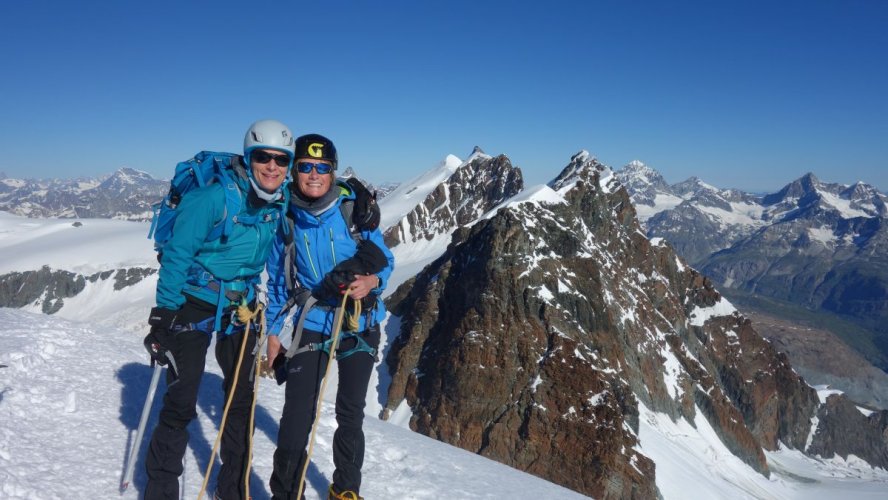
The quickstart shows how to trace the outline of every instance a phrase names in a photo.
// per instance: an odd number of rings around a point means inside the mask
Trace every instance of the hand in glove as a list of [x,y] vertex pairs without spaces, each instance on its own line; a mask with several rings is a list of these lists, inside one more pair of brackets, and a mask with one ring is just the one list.
[[169,351],[172,346],[174,336],[171,332],[175,325],[178,312],[170,309],[156,307],[151,310],[148,322],[151,326],[151,330],[145,338],[143,343],[152,361],[162,366],[166,365],[172,357]]
[[348,288],[352,281],[354,281],[354,273],[346,270],[340,270],[334,269],[325,275],[320,287],[320,293],[319,300],[330,301],[339,301],[342,295]]
[[368,275],[377,274],[383,270],[388,264],[388,260],[385,254],[374,242],[367,240],[361,240],[358,244],[355,255],[337,265],[335,269],[343,269],[359,275]]
[[152,330],[157,329],[162,329],[171,332],[176,324],[176,319],[179,311],[160,307],[152,308],[149,316],[148,323],[152,328]]
[[153,363],[156,363],[164,367],[169,361],[168,354],[169,350],[160,339],[161,335],[165,338],[167,331],[153,328],[146,336],[143,343]]
[[371,193],[358,179],[353,177],[346,180],[346,183],[355,195],[351,224],[352,224],[360,231],[371,231],[377,229],[379,226],[381,215],[379,207],[376,201],[376,192]]

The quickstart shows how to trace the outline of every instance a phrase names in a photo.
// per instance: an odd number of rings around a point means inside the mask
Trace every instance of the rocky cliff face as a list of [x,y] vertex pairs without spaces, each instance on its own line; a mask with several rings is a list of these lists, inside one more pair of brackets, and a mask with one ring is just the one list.
[[829,456],[838,455],[846,459],[850,455],[854,455],[882,468],[888,467],[888,448],[884,445],[888,439],[888,411],[875,412],[865,415],[848,399],[837,395],[831,395],[819,409],[816,418],[819,422],[817,431],[807,451],[814,455]]
[[390,308],[401,317],[401,331],[386,359],[392,375],[385,416],[402,404],[410,406],[412,429],[599,498],[651,498],[657,495],[654,463],[637,450],[639,405],[690,421],[701,411],[730,450],[764,475],[769,473],[762,449],[774,450],[780,441],[799,450],[806,447],[818,401],[816,394],[791,368],[785,356],[777,352],[716,291],[709,280],[684,264],[667,244],[652,244],[640,229],[629,197],[608,168],[581,152],[549,186],[523,195],[493,216],[457,230],[446,253],[389,298]]
[[396,225],[385,231],[385,242],[391,248],[403,242],[413,242],[423,239],[431,239],[437,235],[446,234],[458,227],[469,223],[523,189],[523,179],[520,169],[513,167],[509,159],[503,155],[494,158],[484,154],[477,146],[468,161],[455,171],[449,179],[442,183]]
[[0,307],[23,307],[33,304],[40,305],[43,314],[54,314],[64,306],[64,299],[73,297],[83,291],[87,283],[110,279],[114,280],[114,290],[119,290],[137,283],[146,277],[157,272],[154,268],[130,268],[105,271],[86,276],[63,270],[56,270],[44,265],[40,270],[10,273],[0,276]]

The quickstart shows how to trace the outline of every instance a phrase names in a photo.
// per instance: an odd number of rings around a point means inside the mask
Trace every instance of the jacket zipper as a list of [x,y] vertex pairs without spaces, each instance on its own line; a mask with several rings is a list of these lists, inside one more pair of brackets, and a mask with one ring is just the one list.
[[337,263],[336,260],[335,248],[334,246],[333,229],[329,227],[330,244],[333,263],[334,267],[335,267]]
[[307,233],[303,233],[306,250],[306,254],[311,267],[316,279],[320,279],[317,270],[314,265],[311,255],[310,244]]

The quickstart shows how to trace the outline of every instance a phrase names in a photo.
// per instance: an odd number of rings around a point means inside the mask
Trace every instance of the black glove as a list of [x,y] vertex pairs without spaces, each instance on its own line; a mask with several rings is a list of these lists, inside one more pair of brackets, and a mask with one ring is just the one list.
[[158,307],[152,308],[149,316],[148,323],[153,329],[158,328],[169,331],[172,331],[176,323],[176,318],[178,314],[178,310],[174,310]]
[[176,319],[179,311],[159,307],[155,307],[151,309],[148,321],[151,328],[143,343],[153,363],[163,366],[172,361],[171,368],[175,376],[176,368],[171,352],[169,352],[174,342],[174,335],[172,331],[176,325]]
[[169,362],[170,358],[168,345],[169,343],[169,331],[159,328],[153,328],[145,338],[143,343],[153,363],[164,366]]
[[327,302],[331,301],[335,302],[340,300],[342,295],[354,280],[354,272],[346,270],[338,269],[339,266],[325,275],[320,287],[318,299]]
[[358,244],[357,251],[354,256],[339,264],[334,269],[342,268],[343,270],[352,271],[356,274],[364,275],[377,274],[383,270],[388,264],[388,259],[381,249],[373,242],[368,240],[361,240]]
[[346,179],[346,183],[355,195],[354,205],[351,223],[360,231],[371,231],[377,229],[379,225],[381,216],[380,210],[376,198],[376,192],[371,193],[356,177]]

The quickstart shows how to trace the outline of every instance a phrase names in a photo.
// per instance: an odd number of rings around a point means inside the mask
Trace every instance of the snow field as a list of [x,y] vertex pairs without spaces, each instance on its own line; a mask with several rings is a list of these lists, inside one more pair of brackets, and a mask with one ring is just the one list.
[[[0,309],[0,324],[4,325],[0,343],[0,381],[0,499],[53,499],[138,498],[145,485],[144,454],[165,390],[164,381],[160,383],[136,466],[133,484],[122,496],[118,491],[151,375],[139,334],[12,309]],[[378,403],[365,421],[366,449],[362,495],[369,499],[508,498],[584,498],[574,492],[484,458],[377,419]],[[184,499],[198,496],[223,409],[220,372],[214,360],[211,345],[198,403],[198,418],[188,427],[191,437],[185,458],[181,492]],[[273,380],[261,379],[257,409],[251,494],[257,500],[271,497],[267,487],[284,392]],[[310,499],[325,498],[333,470],[331,444],[335,425],[334,405],[336,376],[328,385],[312,461],[308,471],[306,497]],[[374,380],[367,400],[376,399]]]

